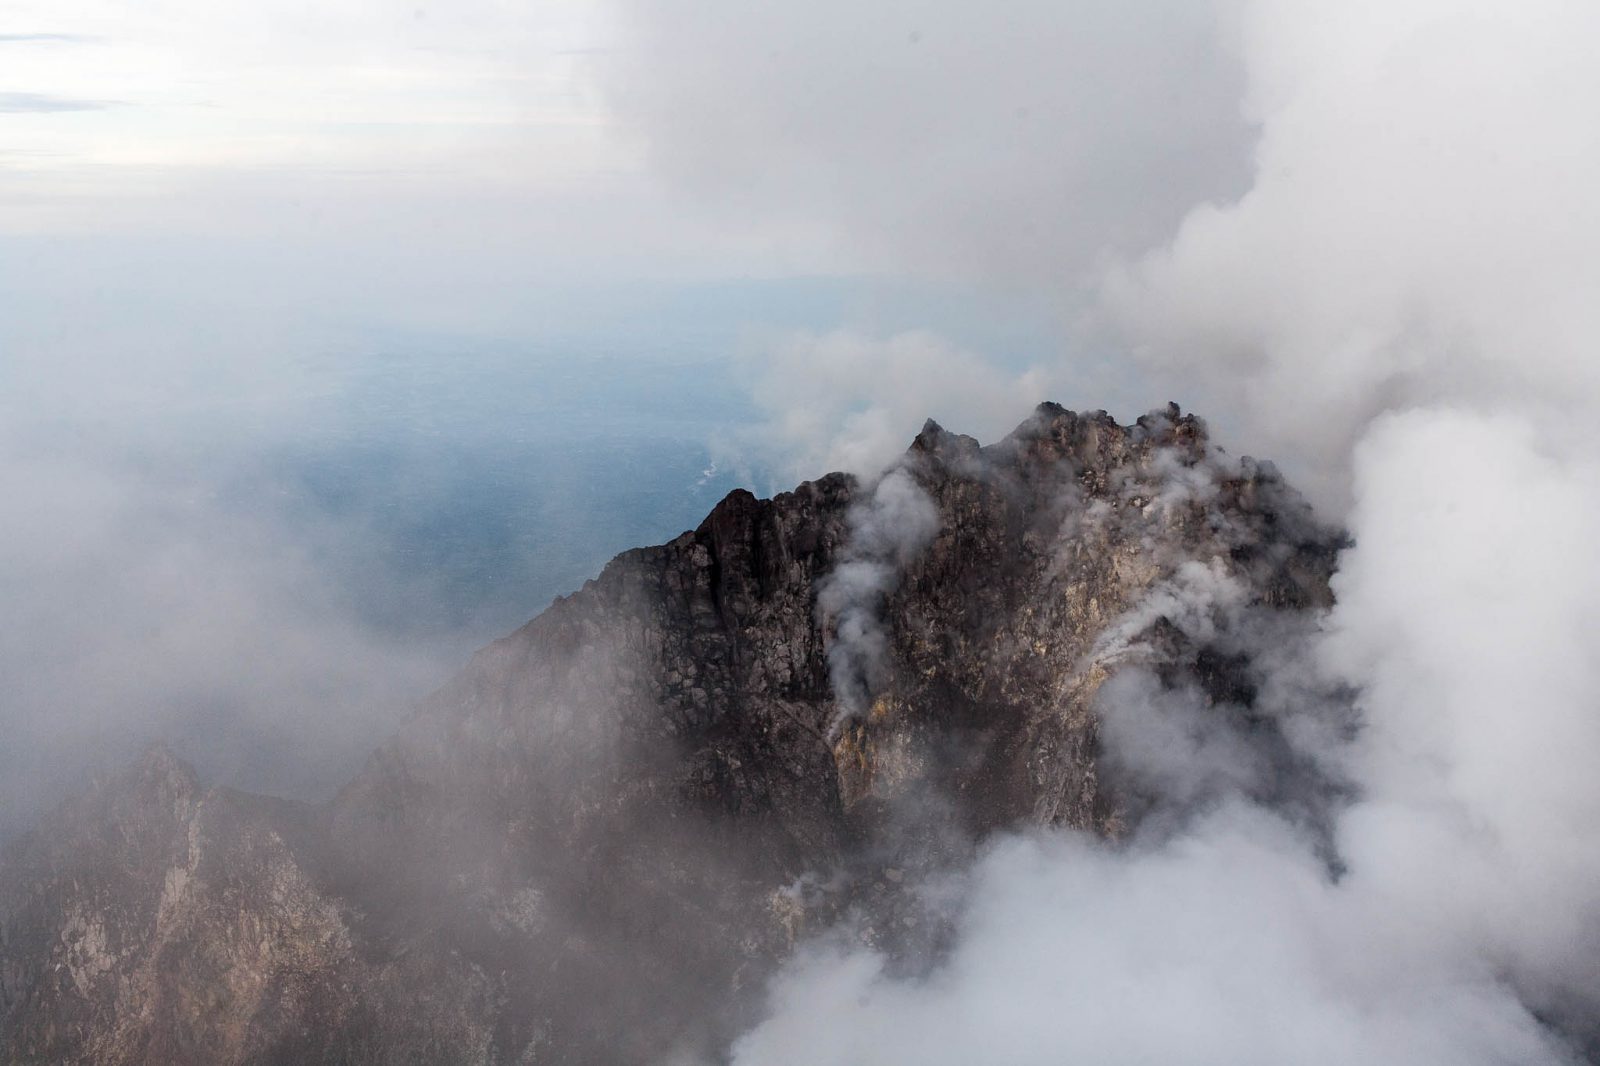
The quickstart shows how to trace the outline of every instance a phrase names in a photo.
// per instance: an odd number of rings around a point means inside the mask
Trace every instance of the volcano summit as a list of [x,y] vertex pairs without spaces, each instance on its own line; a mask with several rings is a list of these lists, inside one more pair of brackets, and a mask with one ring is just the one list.
[[[1046,826],[1121,841],[1141,827],[1178,823],[1223,785],[1281,812],[1315,838],[1345,786],[1301,757],[1269,693],[1268,665],[1333,602],[1329,582],[1342,542],[1266,464],[1230,457],[1209,440],[1203,423],[1171,406],[1127,424],[1046,404],[1004,440],[986,447],[929,422],[894,468],[873,483],[834,473],[766,501],[736,490],[678,539],[621,554],[597,578],[477,655],[323,807],[208,786],[163,748],[64,806],[7,849],[0,867],[0,1060],[19,1063],[579,1063],[716,1060],[758,1017],[768,979],[799,945],[826,936],[871,948],[898,974],[926,973],[949,950],[951,885],[995,834]],[[1117,716],[1127,702],[1155,709],[1169,737]],[[1328,729],[1348,728],[1338,693],[1322,694]],[[1141,736],[1162,752],[1129,759]]]

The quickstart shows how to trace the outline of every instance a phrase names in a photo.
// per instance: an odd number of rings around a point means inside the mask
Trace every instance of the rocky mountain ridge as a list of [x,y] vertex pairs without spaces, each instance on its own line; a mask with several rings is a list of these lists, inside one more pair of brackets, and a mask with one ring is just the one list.
[[1203,423],[1171,406],[1129,424],[1046,404],[1005,440],[986,447],[929,422],[894,469],[874,483],[835,473],[766,501],[736,490],[692,532],[618,557],[593,581],[473,658],[328,806],[314,807],[208,787],[162,750],[55,813],[0,857],[0,1061],[22,1063],[470,1063],[714,1061],[758,1005],[764,979],[801,939],[833,928],[880,945],[908,968],[939,954],[943,918],[919,888],[999,831],[1033,824],[1117,835],[1142,811],[1140,789],[1101,758],[1097,702],[1110,679],[1141,670],[1169,689],[1192,689],[1271,751],[1272,721],[1255,720],[1251,646],[1175,590],[1206,587],[1263,626],[1300,625],[1332,601],[1328,581],[1343,537],[1322,525],[1269,465],[1231,458],[1210,442]]

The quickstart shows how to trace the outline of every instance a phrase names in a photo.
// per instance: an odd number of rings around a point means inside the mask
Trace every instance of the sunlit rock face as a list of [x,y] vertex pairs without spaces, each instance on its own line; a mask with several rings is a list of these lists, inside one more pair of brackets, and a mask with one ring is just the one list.
[[[1208,440],[1203,423],[1170,407],[1128,425],[1046,404],[1005,440],[987,447],[928,423],[895,469],[873,484],[835,473],[768,501],[735,491],[692,533],[617,557],[597,579],[479,654],[324,808],[203,787],[182,763],[159,751],[57,812],[6,852],[0,871],[0,1061],[52,1063],[606,1063],[713,1059],[756,1004],[765,978],[801,938],[835,927],[916,968],[939,954],[943,919],[925,887],[997,830],[1041,824],[1119,835],[1143,810],[1139,783],[1121,781],[1099,754],[1105,686],[1133,669],[1166,689],[1199,692],[1218,715],[1250,716],[1255,676],[1251,642],[1216,622],[1222,613],[1260,627],[1303,625],[1331,601],[1328,581],[1341,538],[1320,525],[1268,465],[1230,458]],[[1270,750],[1271,721],[1250,724]]]

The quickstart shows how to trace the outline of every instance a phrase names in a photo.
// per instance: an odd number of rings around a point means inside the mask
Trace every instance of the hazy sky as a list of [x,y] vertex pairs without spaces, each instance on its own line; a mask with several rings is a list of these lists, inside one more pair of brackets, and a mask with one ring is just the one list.
[[505,320],[518,290],[560,282],[859,274],[938,278],[1066,298],[1108,253],[1132,254],[1160,239],[1195,202],[1244,190],[1252,131],[1237,106],[1242,76],[1209,7],[1165,1],[1123,6],[1024,2],[990,14],[953,3],[685,6],[605,0],[504,3],[21,3],[0,12],[0,224],[15,257],[66,258],[75,277],[101,263],[239,302],[285,300],[297,310],[329,303],[391,319],[458,324]]
[[[241,282],[302,302],[326,289],[375,313],[400,317],[403,303],[428,295],[434,307],[409,309],[409,315],[464,321],[506,314],[500,304],[517,285],[564,280],[737,275],[780,262],[742,256],[743,236],[691,225],[649,179],[636,138],[623,135],[603,99],[597,71],[614,47],[613,13],[605,4],[573,0],[529,4],[336,2],[331,4],[158,2],[145,5],[23,2],[0,11],[0,226],[8,236],[91,237],[96,243],[161,240],[164,248],[190,241],[225,247]],[[790,247],[779,257],[792,265],[805,258]]]
[[249,196],[277,200],[286,211],[308,192],[348,200],[497,186],[528,194],[573,191],[617,169],[621,159],[602,134],[604,120],[583,75],[603,33],[595,4],[554,1],[520,11],[498,4],[379,4],[23,3],[7,4],[0,40],[6,50],[0,107],[7,115],[5,220],[14,232],[130,232],[158,225],[215,232],[260,232],[263,218],[220,218],[206,201]]

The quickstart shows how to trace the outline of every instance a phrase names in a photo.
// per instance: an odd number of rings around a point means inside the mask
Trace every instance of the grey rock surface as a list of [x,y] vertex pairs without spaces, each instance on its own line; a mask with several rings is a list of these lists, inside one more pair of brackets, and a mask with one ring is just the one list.
[[1299,624],[1326,605],[1340,534],[1320,525],[1269,465],[1230,458],[1208,440],[1203,423],[1171,406],[1128,425],[1046,404],[1006,439],[987,448],[929,422],[893,473],[871,486],[836,473],[766,501],[736,490],[695,529],[664,545],[623,553],[589,584],[482,651],[324,808],[205,787],[162,750],[57,811],[0,857],[0,1061],[12,1063],[597,1063],[713,1060],[758,1005],[764,979],[801,938],[835,927],[876,943],[911,967],[940,951],[940,921],[914,889],[1001,830],[1037,824],[1118,835],[1140,814],[1140,799],[1101,759],[1096,695],[1130,666],[1205,693],[1221,713],[1247,713],[1253,699],[1250,650],[1164,612],[1163,588],[1198,575],[1233,589],[1260,624]]

